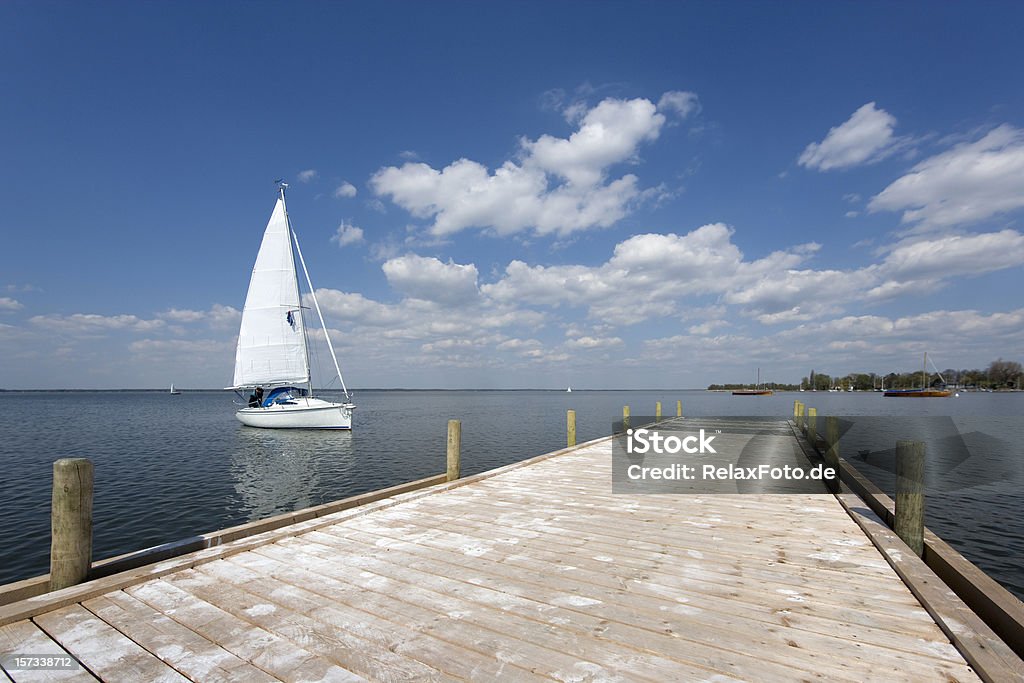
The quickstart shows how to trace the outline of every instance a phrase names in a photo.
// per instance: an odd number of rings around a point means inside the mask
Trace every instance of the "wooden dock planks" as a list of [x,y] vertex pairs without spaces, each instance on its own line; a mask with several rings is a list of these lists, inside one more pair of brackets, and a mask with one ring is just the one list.
[[[606,440],[490,476],[451,485],[294,535],[273,535],[266,543],[0,627],[0,644],[7,653],[14,646],[63,648],[86,665],[67,680],[301,681],[524,680],[970,681],[978,678],[837,500],[828,494],[613,495],[610,441]],[[12,672],[13,680],[59,680],[21,672]],[[785,447],[773,431],[773,449]]]
[[[0,627],[0,653],[66,656],[68,652],[36,625],[30,621],[20,621]],[[38,681],[62,681],[83,682],[96,681],[96,678],[83,668],[45,671],[31,670],[12,670],[5,675],[0,681],[15,680],[31,683]]]

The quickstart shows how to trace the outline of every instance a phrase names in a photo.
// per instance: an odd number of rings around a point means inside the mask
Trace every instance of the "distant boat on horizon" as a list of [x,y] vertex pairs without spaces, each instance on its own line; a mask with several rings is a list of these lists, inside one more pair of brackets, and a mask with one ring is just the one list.
[[566,392],[568,393],[572,393],[572,391],[571,386],[568,386]]
[[170,395],[180,395],[182,391],[175,389],[175,388],[173,383],[171,383],[170,388]]
[[[922,374],[922,388],[884,390],[883,397],[948,397],[953,393],[947,389],[931,388],[928,383],[927,364],[928,361],[927,352],[925,352]],[[945,381],[941,374],[937,372],[944,387]]]
[[767,395],[773,395],[773,390],[766,388],[760,388],[760,370],[758,367],[757,372],[757,381],[754,389],[741,389],[732,391],[732,395],[748,396]]

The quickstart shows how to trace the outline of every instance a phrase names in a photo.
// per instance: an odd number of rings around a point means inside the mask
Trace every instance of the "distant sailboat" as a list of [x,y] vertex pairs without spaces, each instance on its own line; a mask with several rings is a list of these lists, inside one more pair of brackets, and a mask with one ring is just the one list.
[[566,392],[568,393],[572,393],[572,391],[571,386],[568,386]]
[[182,391],[175,389],[175,388],[173,383],[171,383],[170,388],[170,395],[180,395]]
[[[927,365],[928,361],[927,352],[925,352],[922,374],[922,387],[919,389],[906,389],[886,390],[883,394],[884,397],[948,397],[953,393],[949,390],[930,387],[928,381]],[[945,385],[945,381],[940,372],[938,374],[940,379]]]
[[773,395],[773,390],[767,388],[760,388],[760,370],[758,367],[757,372],[757,382],[754,389],[741,389],[732,391],[732,395],[750,396],[767,395]]
[[[264,428],[351,429],[354,406],[350,399],[295,233],[291,228],[285,202],[285,184],[281,183],[277,203],[267,226],[253,270],[243,311],[236,354],[233,390],[257,389],[250,398],[249,406],[236,411],[236,418],[247,426]],[[341,404],[313,397],[306,327],[299,290],[295,257],[297,253],[346,400]]]

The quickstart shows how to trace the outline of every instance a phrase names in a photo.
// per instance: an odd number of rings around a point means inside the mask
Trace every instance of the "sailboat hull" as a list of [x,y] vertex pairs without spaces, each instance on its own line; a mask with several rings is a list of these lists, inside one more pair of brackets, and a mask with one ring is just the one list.
[[904,390],[886,390],[883,395],[886,397],[949,397],[953,393],[949,390],[931,389],[908,389]]
[[315,398],[299,398],[284,404],[275,404],[267,407],[251,408],[244,408],[236,412],[236,418],[245,425],[258,428],[281,429],[323,429],[350,430],[352,426],[352,404],[334,403]]

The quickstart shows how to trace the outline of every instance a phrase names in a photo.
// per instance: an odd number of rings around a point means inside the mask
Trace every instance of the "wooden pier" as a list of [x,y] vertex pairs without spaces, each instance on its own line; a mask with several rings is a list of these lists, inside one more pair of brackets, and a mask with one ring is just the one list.
[[[927,567],[908,552],[870,535],[875,513],[832,494],[613,494],[611,442],[608,437],[485,473],[320,516],[0,607],[0,653],[71,654],[82,667],[58,671],[7,669],[11,680],[197,681],[518,680],[597,681],[959,681],[1024,679],[1019,659],[989,631],[969,620],[940,626],[944,616],[965,608],[948,589],[941,609],[922,601],[894,568],[894,558],[927,583]],[[777,422],[773,449],[784,459],[805,462],[806,446],[787,422]],[[679,429],[700,420],[674,419]]]

